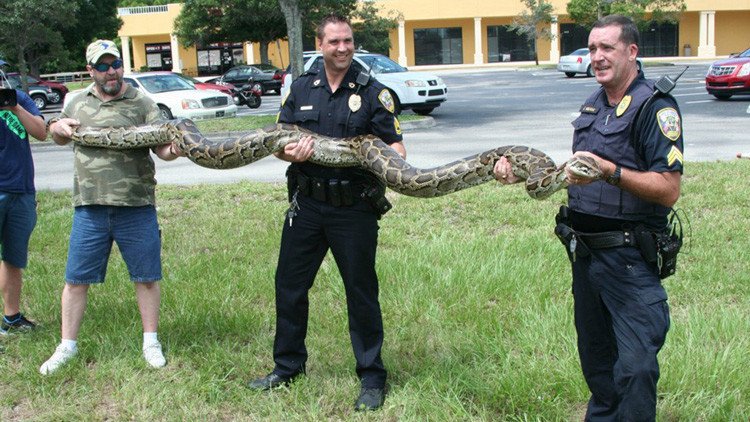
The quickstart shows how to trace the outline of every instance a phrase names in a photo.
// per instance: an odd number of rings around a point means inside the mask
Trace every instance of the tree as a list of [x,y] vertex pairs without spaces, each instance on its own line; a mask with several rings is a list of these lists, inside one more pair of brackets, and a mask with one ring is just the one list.
[[545,0],[521,0],[525,7],[521,14],[515,17],[512,24],[510,26],[510,30],[526,37],[533,46],[533,52],[536,65],[539,64],[536,44],[538,39],[552,40],[554,37],[550,30],[550,26],[552,19],[553,6]]
[[181,44],[185,46],[223,42],[249,41],[260,43],[261,62],[268,63],[268,43],[285,36],[286,32],[283,16],[274,3],[266,0],[189,0],[184,3],[182,10],[175,23],[175,32]]
[[0,5],[0,24],[3,29],[0,33],[0,50],[6,54],[6,59],[12,62],[22,75],[31,74],[38,75],[45,72],[53,72],[74,69],[81,69],[85,64],[84,52],[87,45],[95,38],[115,38],[121,25],[116,9],[117,0],[78,0],[67,2],[62,6],[59,0],[4,0]]
[[75,0],[78,5],[78,11],[74,20],[69,28],[62,32],[65,48],[61,50],[61,54],[50,61],[48,71],[60,71],[72,69],[81,69],[86,66],[85,51],[88,45],[95,39],[108,39],[117,41],[118,31],[122,25],[122,21],[117,14],[117,8],[118,0]]
[[643,29],[651,22],[670,22],[675,23],[679,21],[679,15],[687,8],[683,0],[570,0],[567,6],[567,13],[574,22],[587,28],[591,28],[596,20],[604,16],[612,14],[621,14],[632,18],[639,28]]
[[398,16],[393,11],[389,11],[386,17],[380,17],[378,8],[371,2],[360,2],[358,9],[351,15],[354,20],[352,24],[354,35],[354,39],[358,47],[361,47],[371,52],[375,52],[388,55],[391,45],[389,33],[398,26]]
[[28,89],[26,77],[30,70],[37,75],[40,67],[47,58],[53,57],[63,50],[63,38],[58,29],[69,28],[75,20],[75,14],[78,9],[76,2],[61,8],[58,0],[4,0],[0,5],[0,48],[6,55],[6,59],[14,61],[17,68],[20,73],[24,91]]

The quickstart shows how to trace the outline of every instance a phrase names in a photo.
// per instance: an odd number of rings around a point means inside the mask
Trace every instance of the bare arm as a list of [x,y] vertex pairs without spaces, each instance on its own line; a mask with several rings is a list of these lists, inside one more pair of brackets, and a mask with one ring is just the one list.
[[73,134],[74,128],[81,124],[78,120],[70,118],[63,118],[50,125],[49,130],[50,133],[54,142],[59,145],[65,145],[69,143]]
[[[666,207],[670,207],[674,205],[679,197],[680,193],[681,174],[677,171],[673,172],[643,172],[626,168],[622,168],[619,186],[622,189],[638,197],[647,201],[659,204]],[[593,154],[588,152],[579,151],[573,155],[587,155],[593,157],[597,162],[600,168],[604,174],[604,178],[608,177],[613,174],[616,168],[616,164]],[[584,185],[592,182],[592,180],[576,177],[566,170],[570,184],[577,184]]]
[[406,159],[406,150],[404,145],[402,141],[398,141],[400,142],[395,142],[389,145],[392,148],[404,159]]
[[12,107],[3,107],[1,109],[10,111],[17,116],[20,122],[26,130],[28,134],[38,140],[46,140],[46,126],[43,117],[33,115],[19,104]]

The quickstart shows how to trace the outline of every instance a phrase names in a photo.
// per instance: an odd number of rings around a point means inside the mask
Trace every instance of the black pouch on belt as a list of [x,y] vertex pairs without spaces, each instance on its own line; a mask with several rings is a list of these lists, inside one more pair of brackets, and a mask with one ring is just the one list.
[[352,187],[352,183],[348,180],[340,180],[341,195],[342,205],[346,206],[350,206],[354,204],[354,193]]
[[328,195],[330,204],[336,207],[340,207],[342,204],[341,188],[341,184],[339,179],[328,179]]
[[318,178],[311,178],[310,190],[312,198],[322,202],[326,202],[326,190],[327,186],[326,185],[325,180]]

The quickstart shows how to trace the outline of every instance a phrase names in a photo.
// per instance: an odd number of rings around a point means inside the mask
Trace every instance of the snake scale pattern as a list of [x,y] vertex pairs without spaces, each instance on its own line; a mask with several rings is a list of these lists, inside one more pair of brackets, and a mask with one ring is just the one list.
[[[515,175],[525,180],[526,191],[532,198],[542,199],[567,186],[564,169],[565,165],[558,167],[550,157],[538,150],[529,147],[513,145],[500,147],[432,168],[422,169],[412,166],[380,139],[371,135],[365,135],[348,138],[336,138],[326,137],[289,124],[271,125],[235,139],[214,142],[204,137],[190,119],[178,119],[128,128],[78,128],[73,137],[74,142],[86,146],[119,149],[141,148],[173,143],[192,161],[201,166],[214,169],[229,169],[247,165],[283,149],[286,144],[298,141],[303,135],[312,135],[315,140],[311,162],[330,167],[361,167],[373,173],[389,188],[401,194],[417,197],[437,197],[494,180],[493,166],[503,155],[510,161]],[[578,175],[600,180],[603,176],[595,163],[586,160],[565,163]]]

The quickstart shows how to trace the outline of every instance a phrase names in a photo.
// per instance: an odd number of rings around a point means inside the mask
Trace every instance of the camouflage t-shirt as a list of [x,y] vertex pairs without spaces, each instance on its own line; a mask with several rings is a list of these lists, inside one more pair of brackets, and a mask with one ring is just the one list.
[[[73,206],[89,205],[134,206],[155,205],[155,167],[148,148],[125,150],[118,150],[81,146],[77,144],[74,147],[74,183]],[[160,119],[159,109],[153,101],[131,86],[119,98],[104,102],[93,93],[93,84],[67,104],[59,117],[69,117],[79,120],[82,127],[90,127],[101,128],[134,126],[152,122]]]

